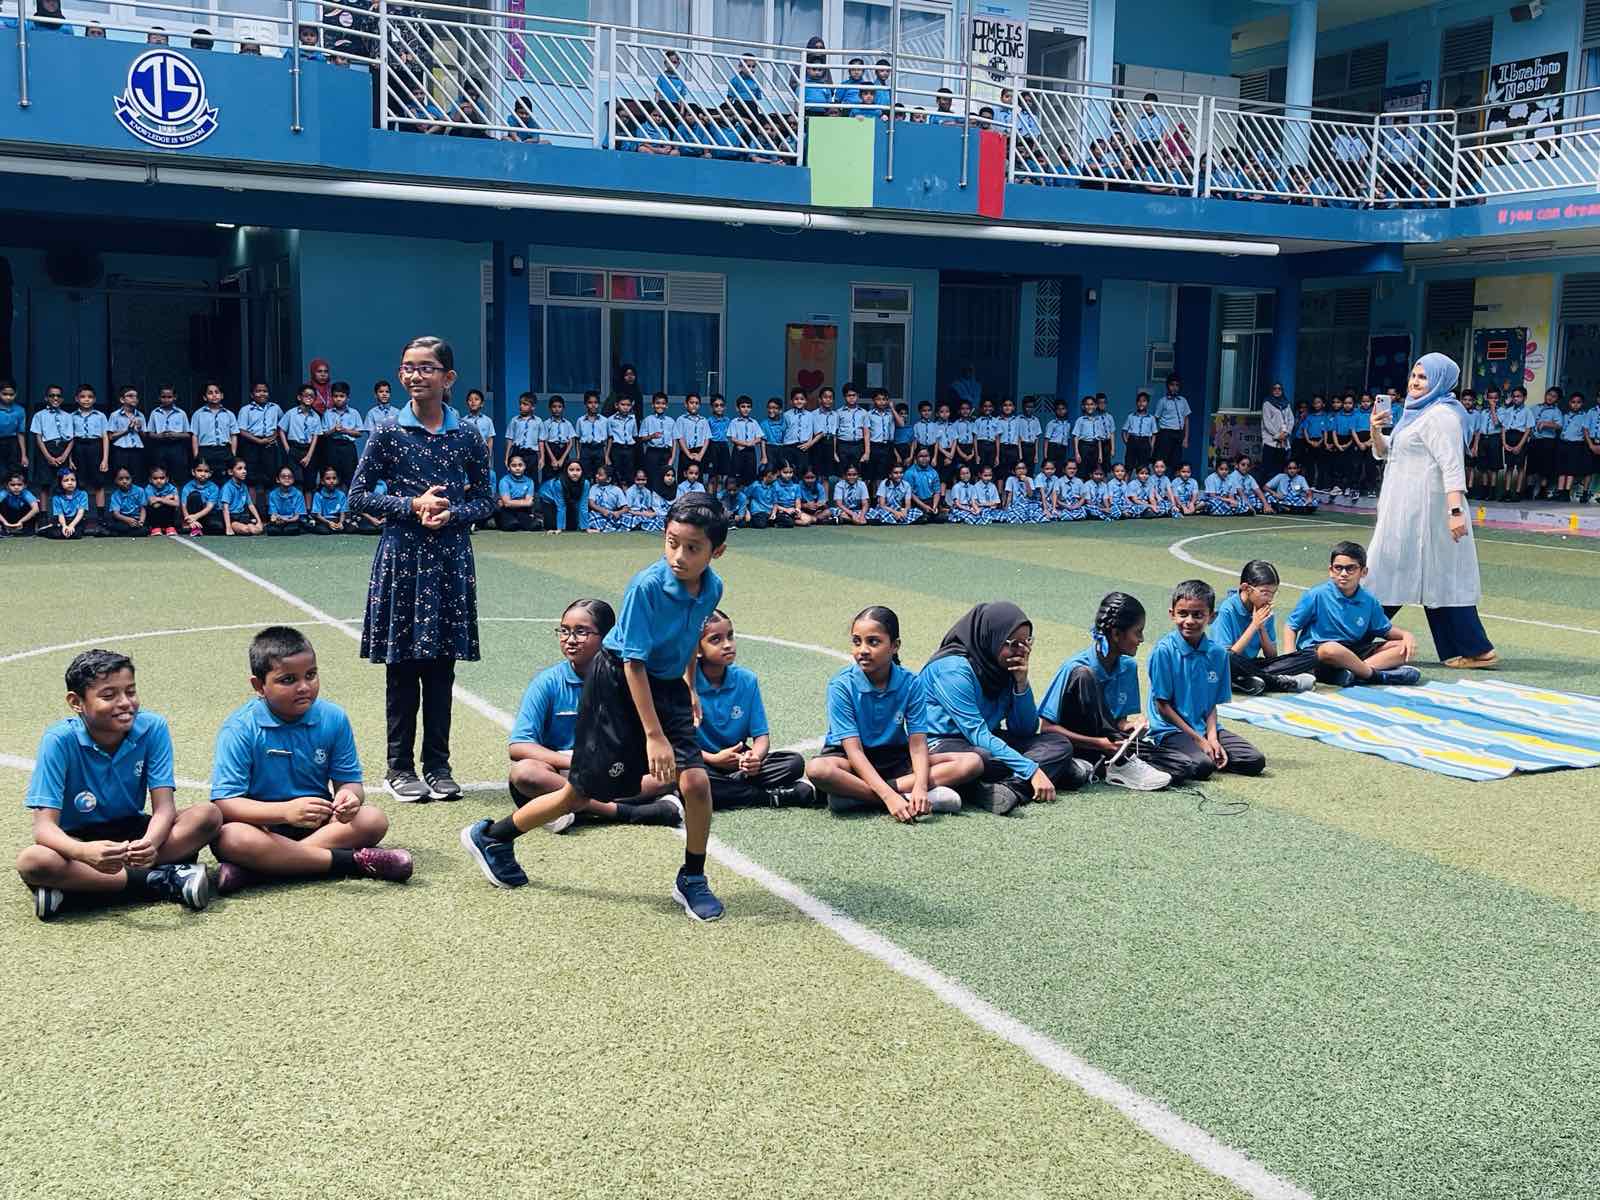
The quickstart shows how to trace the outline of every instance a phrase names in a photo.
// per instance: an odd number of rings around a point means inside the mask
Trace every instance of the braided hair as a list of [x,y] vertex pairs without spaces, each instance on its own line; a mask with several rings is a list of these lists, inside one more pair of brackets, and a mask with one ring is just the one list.
[[1113,591],[1102,598],[1096,613],[1092,628],[1093,643],[1096,652],[1102,659],[1110,657],[1112,651],[1110,635],[1128,630],[1146,619],[1146,610],[1137,598],[1125,592]]
[[[867,620],[880,626],[892,642],[898,642],[900,638],[900,629],[898,617],[894,610],[882,605],[871,605],[859,612],[851,621],[851,626],[863,620]],[[894,664],[899,665],[901,661],[897,651],[892,660]]]

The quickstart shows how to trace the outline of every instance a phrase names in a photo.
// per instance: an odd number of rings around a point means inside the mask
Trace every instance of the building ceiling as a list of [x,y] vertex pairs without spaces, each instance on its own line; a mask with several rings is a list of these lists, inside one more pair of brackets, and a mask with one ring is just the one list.
[[[1413,9],[1430,7],[1430,0],[1320,0],[1318,7],[1318,30],[1322,32],[1374,20]],[[1242,54],[1287,41],[1289,28],[1289,7],[1277,4],[1257,4],[1254,10],[1265,15],[1237,26],[1233,31],[1232,53]]]

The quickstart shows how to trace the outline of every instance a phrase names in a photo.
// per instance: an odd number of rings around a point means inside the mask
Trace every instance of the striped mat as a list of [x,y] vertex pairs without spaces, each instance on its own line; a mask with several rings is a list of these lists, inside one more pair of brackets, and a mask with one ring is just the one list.
[[1480,781],[1506,778],[1515,773],[1600,766],[1600,699],[1476,677],[1447,683],[1431,682],[1419,687],[1363,687],[1243,699],[1221,706],[1220,715],[1280,733],[1307,738],[1462,779]]

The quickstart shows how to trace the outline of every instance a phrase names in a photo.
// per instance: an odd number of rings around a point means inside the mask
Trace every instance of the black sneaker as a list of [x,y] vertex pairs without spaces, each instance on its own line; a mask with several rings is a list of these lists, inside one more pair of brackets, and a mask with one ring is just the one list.
[[997,816],[1006,815],[1015,809],[1021,801],[1021,796],[1017,790],[1005,783],[976,785],[980,805]]
[[1232,686],[1234,691],[1249,697],[1258,697],[1265,693],[1267,686],[1266,680],[1259,676],[1251,675],[1234,681]]
[[816,788],[809,780],[802,779],[793,784],[772,789],[768,793],[772,806],[776,808],[787,807],[816,807],[823,803],[819,798]]
[[682,823],[683,811],[677,797],[668,795],[651,800],[633,804],[618,804],[618,819],[623,823],[675,827]]
[[390,771],[385,780],[385,790],[397,801],[403,803],[417,803],[426,802],[433,798],[433,789],[410,771]]
[[492,824],[491,820],[483,819],[462,829],[459,836],[461,844],[489,881],[497,887],[509,889],[528,884],[528,877],[517,862],[511,842],[500,841],[489,836],[488,831]]
[[460,800],[462,789],[450,774],[448,769],[441,770],[424,772],[423,778],[429,790],[431,799],[446,801]]
[[1316,683],[1316,676],[1310,672],[1295,674],[1270,674],[1264,677],[1269,691],[1283,693],[1301,693],[1313,690]]
[[144,884],[146,891],[154,897],[178,903],[193,911],[205,910],[211,899],[211,884],[205,868],[196,864],[171,864],[157,867],[149,871]]
[[65,903],[65,893],[59,889],[39,886],[32,889],[34,893],[36,915],[40,921],[50,921],[61,911]]

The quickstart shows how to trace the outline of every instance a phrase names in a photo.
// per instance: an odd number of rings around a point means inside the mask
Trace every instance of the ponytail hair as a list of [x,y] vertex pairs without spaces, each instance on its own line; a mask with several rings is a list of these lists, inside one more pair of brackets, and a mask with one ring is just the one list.
[[1110,635],[1128,630],[1146,619],[1146,610],[1137,598],[1125,592],[1115,591],[1104,596],[1096,612],[1091,633],[1095,651],[1102,659],[1110,655]]
[[[594,623],[600,636],[604,637],[615,625],[615,614],[611,605],[604,600],[592,598],[581,598],[571,602],[563,611],[562,616],[576,609],[586,612]],[[521,457],[519,454],[511,457]]]
[[1242,567],[1239,583],[1253,587],[1278,586],[1281,581],[1275,565],[1265,560],[1250,560]]
[[[852,628],[855,623],[866,620],[879,625],[889,637],[892,642],[898,642],[900,638],[900,627],[898,617],[894,610],[882,605],[870,605],[859,612],[851,621]],[[893,664],[900,665],[901,660],[897,651],[892,658]]]

